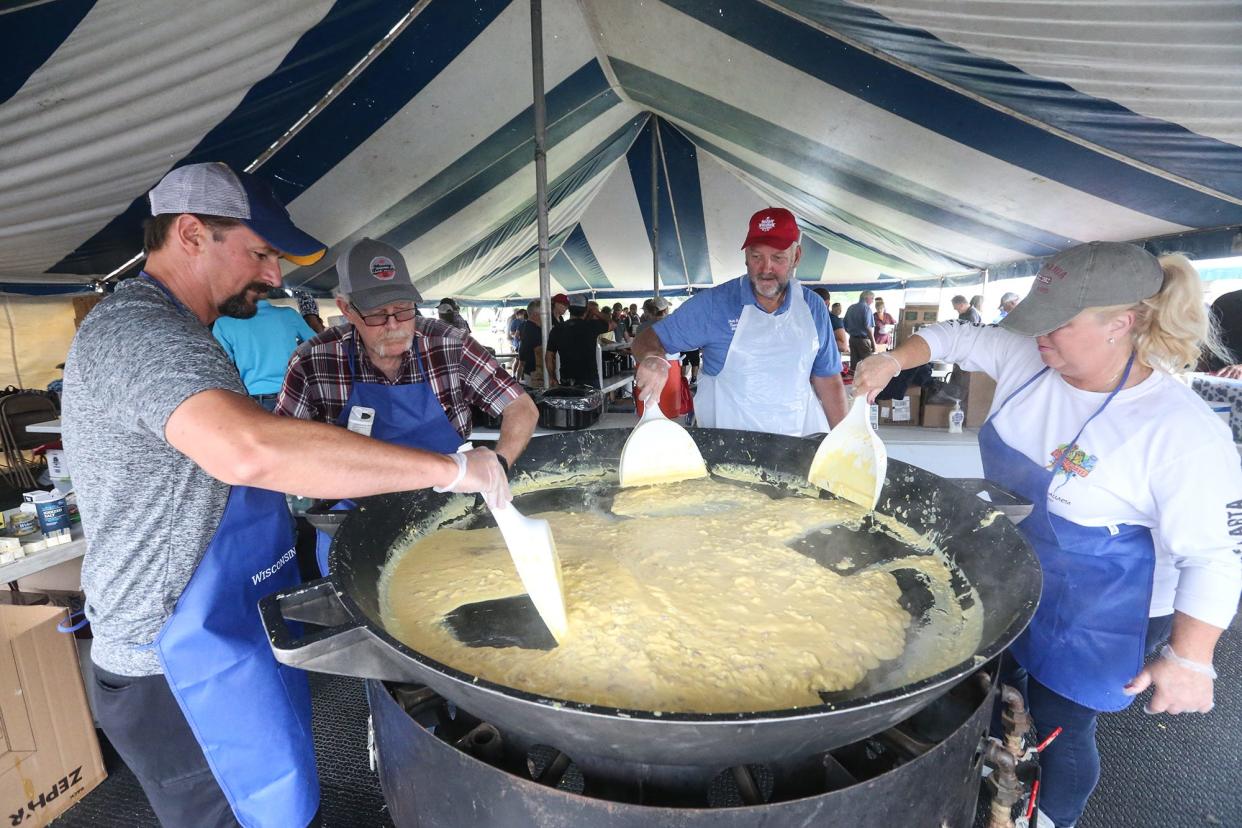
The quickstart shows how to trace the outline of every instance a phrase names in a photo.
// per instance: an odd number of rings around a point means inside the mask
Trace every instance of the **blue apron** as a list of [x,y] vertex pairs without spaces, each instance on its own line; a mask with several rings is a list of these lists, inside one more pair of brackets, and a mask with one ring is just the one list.
[[[415,334],[413,342],[414,354],[422,380],[414,383],[393,385],[359,381],[356,366],[356,341],[358,334],[356,330],[349,348],[351,392],[337,419],[337,425],[346,426],[350,411],[355,405],[375,409],[371,434],[373,438],[403,446],[448,454],[455,452],[464,441],[449,420],[432,388],[428,369]],[[321,574],[328,575],[328,556],[331,540],[324,532],[316,532],[316,555]],[[353,508],[353,501],[344,500],[333,506],[334,510]]]
[[1009,396],[981,428],[979,442],[986,478],[1032,501],[1035,509],[1017,527],[1033,546],[1043,568],[1044,582],[1041,600],[1031,624],[1009,649],[1018,663],[1047,688],[1083,706],[1106,713],[1122,709],[1133,701],[1121,688],[1142,669],[1154,570],[1154,545],[1150,530],[1143,526],[1084,527],[1047,511],[1048,494],[1057,474],[1066,464],[1086,426],[1106,408],[1126,382],[1134,359],[1133,354],[1117,386],[1083,425],[1050,471],[1003,442],[993,424],[996,414],[1048,370],[1045,366]]
[[[194,572],[153,644],[170,687],[239,823],[247,828],[266,826],[307,826],[318,810],[319,790],[311,727],[311,700],[306,673],[276,663],[257,610],[259,599],[272,592],[293,587],[299,582],[294,545],[294,523],[281,493],[235,485],[230,491],[223,517]],[[190,313],[162,284],[143,273],[185,312]]]

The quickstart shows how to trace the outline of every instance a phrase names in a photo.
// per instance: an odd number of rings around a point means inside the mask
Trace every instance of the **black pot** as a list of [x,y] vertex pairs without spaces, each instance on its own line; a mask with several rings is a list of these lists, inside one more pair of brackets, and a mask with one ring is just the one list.
[[569,430],[585,429],[595,424],[603,413],[603,399],[600,390],[584,386],[561,386],[544,391],[538,403],[540,426],[546,428]]
[[[891,668],[879,667],[850,691],[825,695],[823,705],[788,710],[719,714],[660,713],[609,708],[537,696],[468,675],[418,653],[390,636],[382,627],[378,578],[395,542],[436,529],[435,518],[455,495],[421,491],[358,499],[356,511],[332,514],[340,523],[330,551],[330,576],[263,599],[260,608],[276,659],[308,670],[426,685],[482,719],[529,740],[557,746],[581,764],[601,767],[610,762],[727,767],[825,751],[873,734],[907,718],[1006,648],[1031,620],[1040,594],[1042,574],[1032,549],[1017,529],[988,505],[957,486],[917,467],[892,460],[877,510],[936,540],[975,590],[983,606],[983,638],[975,653],[952,667],[912,683],[895,685]],[[605,429],[552,435],[533,440],[515,467],[515,475],[537,482],[544,476],[562,488],[534,492],[524,511],[539,511],[538,497],[584,497],[586,487],[615,487],[619,455],[630,430]],[[816,444],[797,438],[728,430],[689,429],[710,468],[723,464],[746,466],[774,478],[784,475],[805,479]],[[858,549],[849,549],[861,565],[907,552],[885,547],[881,533],[861,532]],[[284,619],[325,625],[330,628],[295,640]],[[572,483],[564,479],[567,459],[582,471]],[[958,596],[969,596],[969,587],[961,582]]]
[[472,407],[471,412],[473,425],[478,428],[495,429],[500,427],[501,423],[501,417],[490,413],[476,407]]

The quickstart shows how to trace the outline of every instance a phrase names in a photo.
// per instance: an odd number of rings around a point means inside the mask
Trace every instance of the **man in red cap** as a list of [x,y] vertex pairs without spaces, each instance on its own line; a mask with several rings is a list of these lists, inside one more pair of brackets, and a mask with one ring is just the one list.
[[817,434],[838,423],[847,413],[840,358],[825,304],[793,277],[801,256],[800,233],[794,214],[784,208],[767,208],[752,215],[744,246],[747,274],[689,298],[677,311],[639,334],[631,347],[638,364],[635,378],[644,399],[657,399],[668,377],[668,355],[702,348],[702,369],[694,402],[697,424],[702,427],[736,429],[795,435]]
[[563,317],[570,306],[570,301],[567,295],[563,293],[558,293],[553,296],[551,300],[552,312],[552,323],[553,327],[560,325],[564,321]]

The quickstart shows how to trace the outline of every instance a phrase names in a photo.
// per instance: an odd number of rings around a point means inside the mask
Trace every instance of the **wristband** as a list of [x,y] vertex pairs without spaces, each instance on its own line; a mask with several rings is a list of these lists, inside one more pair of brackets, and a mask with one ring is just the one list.
[[893,375],[895,377],[900,374],[903,369],[900,362],[888,352],[880,352],[878,355],[886,358],[892,361],[897,367],[897,373]]
[[1211,663],[1206,664],[1186,659],[1179,656],[1175,653],[1170,645],[1166,643],[1161,649],[1160,654],[1161,658],[1169,660],[1178,665],[1184,668],[1206,676],[1213,680],[1217,680],[1217,673]]
[[461,452],[446,455],[453,459],[457,465],[457,473],[453,480],[447,485],[442,487],[438,486],[432,488],[439,493],[449,492],[462,481],[465,476],[467,467],[467,460]]
[[497,452],[495,454],[498,461],[502,467],[506,477],[508,477],[510,472],[510,463],[505,457]]
[[645,362],[650,359],[655,359],[661,361],[666,369],[671,365],[668,360],[663,357],[658,356],[654,354],[652,354],[643,358],[640,362],[640,364]]

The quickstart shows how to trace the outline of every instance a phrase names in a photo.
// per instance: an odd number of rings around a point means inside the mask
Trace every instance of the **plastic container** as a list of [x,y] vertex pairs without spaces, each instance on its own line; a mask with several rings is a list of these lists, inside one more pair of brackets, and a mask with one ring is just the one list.
[[347,423],[348,430],[366,436],[370,436],[375,416],[375,412],[372,408],[361,406],[352,406],[350,411]]
[[962,433],[965,414],[961,409],[961,402],[955,402],[953,410],[949,413],[948,422],[948,433]]
[[68,480],[71,476],[63,449],[49,449],[46,453],[46,458],[49,476],[54,479],[61,480]]
[[23,507],[32,503],[36,512],[39,526],[45,534],[64,529],[70,529],[69,513],[65,496],[57,489],[53,488],[50,492],[36,491],[23,494],[24,502]]
[[33,503],[22,503],[18,510],[12,513],[8,519],[8,529],[11,534],[19,537],[31,534],[39,530],[37,511]]

